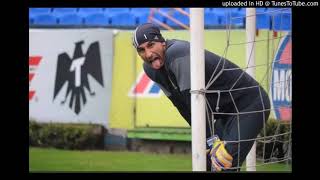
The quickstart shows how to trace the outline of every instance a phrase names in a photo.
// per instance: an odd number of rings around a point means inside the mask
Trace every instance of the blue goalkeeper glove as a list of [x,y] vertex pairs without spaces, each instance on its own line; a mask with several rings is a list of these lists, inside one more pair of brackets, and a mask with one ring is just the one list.
[[225,142],[220,140],[218,136],[214,135],[216,136],[210,137],[212,138],[207,139],[207,143],[209,147],[209,149],[207,149],[207,154],[210,158],[211,159],[212,171],[219,172],[223,170],[223,169],[227,169],[232,167],[232,162],[233,158],[232,157],[227,151],[225,148]]

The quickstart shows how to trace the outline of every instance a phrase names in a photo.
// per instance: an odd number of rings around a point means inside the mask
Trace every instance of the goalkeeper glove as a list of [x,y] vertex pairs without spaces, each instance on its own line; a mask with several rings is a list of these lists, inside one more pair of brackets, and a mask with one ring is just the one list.
[[216,135],[211,138],[207,139],[207,143],[209,147],[209,149],[207,149],[207,155],[208,155],[210,159],[212,164],[211,165],[213,169],[213,171],[219,172],[224,169],[231,168],[232,166],[232,162],[233,158],[232,157],[227,151],[225,148],[225,142],[220,140],[218,136],[217,137]]

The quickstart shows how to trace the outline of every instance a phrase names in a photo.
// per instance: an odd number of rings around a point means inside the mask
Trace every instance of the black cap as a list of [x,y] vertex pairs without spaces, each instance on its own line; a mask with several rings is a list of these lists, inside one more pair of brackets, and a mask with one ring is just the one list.
[[137,47],[145,42],[152,41],[163,42],[165,41],[160,32],[160,31],[159,27],[151,23],[144,23],[146,24],[139,25],[135,30],[133,36],[133,44],[136,49]]

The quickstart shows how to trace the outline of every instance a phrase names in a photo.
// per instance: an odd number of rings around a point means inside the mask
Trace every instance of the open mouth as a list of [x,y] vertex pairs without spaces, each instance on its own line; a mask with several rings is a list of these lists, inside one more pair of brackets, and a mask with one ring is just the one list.
[[149,61],[150,65],[151,64],[156,61],[161,59],[158,57],[156,57]]
[[160,58],[159,57],[155,57],[152,61],[160,60]]
[[155,57],[155,59],[154,57],[152,61],[150,61],[150,62],[155,69],[159,69],[161,66],[161,64],[160,57]]

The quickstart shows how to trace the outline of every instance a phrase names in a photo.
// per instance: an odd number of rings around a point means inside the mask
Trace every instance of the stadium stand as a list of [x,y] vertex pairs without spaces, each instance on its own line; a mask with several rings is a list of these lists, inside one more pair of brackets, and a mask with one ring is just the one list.
[[130,8],[105,8],[105,13],[109,14],[109,16],[113,16],[120,13],[128,13],[130,12]]
[[[148,14],[136,14],[137,22],[137,24],[142,24],[148,22],[148,18],[150,14],[151,13],[146,13]],[[165,17],[160,15],[161,14],[154,14],[153,16],[153,20],[154,19],[163,23],[166,23],[166,19]]]
[[290,30],[291,28],[291,13],[289,12],[280,12],[282,13],[278,13],[274,15],[274,18],[272,22],[274,23],[272,27],[273,30],[277,31],[286,30]]
[[136,18],[134,14],[130,12],[120,12],[122,13],[113,14],[110,16],[111,20],[111,25],[115,27],[119,27],[124,28],[128,27],[129,28],[133,28],[135,27],[137,23]]
[[207,11],[204,15],[204,22],[205,28],[209,28],[218,27],[219,25],[219,20],[218,16],[214,13],[210,11],[208,13]]
[[150,8],[131,8],[130,12],[132,12],[132,13],[137,15],[141,14],[150,13]]
[[[189,26],[190,23],[189,18],[189,17],[185,15],[180,13],[181,12],[176,11],[170,16],[172,16],[177,20],[186,25]],[[166,22],[169,26],[177,28],[180,26],[172,20],[167,18],[167,21]]]
[[58,21],[60,25],[82,25],[83,23],[83,18],[77,14],[67,14],[65,15],[60,17]]
[[53,8],[52,12],[52,16],[53,15],[57,17],[60,17],[72,14],[76,14],[78,13],[78,9],[76,8]]
[[107,14],[99,13],[95,13],[90,15],[89,15],[85,17],[84,22],[85,25],[90,26],[109,26],[110,24],[110,19]]
[[271,25],[271,18],[269,14],[258,14],[257,12],[256,19],[256,27],[259,29],[270,29]]
[[[182,27],[169,18],[164,16],[163,12],[184,24],[188,26],[190,25],[189,17],[179,12],[173,8],[158,8],[162,12],[154,11],[150,8],[141,8],[29,8],[29,26],[43,26],[65,26],[74,25],[92,26],[96,26],[134,29],[136,25],[148,22],[148,17],[151,15],[154,20],[168,25],[181,30]],[[230,22],[231,17],[231,26],[237,28],[245,28],[245,20],[246,12],[245,8],[205,8],[204,11],[205,23],[205,28],[209,29],[212,28],[225,28]],[[286,10],[284,11],[279,8],[256,8],[257,18],[257,29],[270,29],[278,31],[281,30],[287,30],[291,29],[291,10]],[[183,11],[190,12],[190,8],[182,8]]]
[[[42,14],[44,15],[39,15],[34,17],[33,22],[34,25],[48,26],[57,25],[57,20],[56,16],[54,16],[50,14]],[[30,23],[30,20],[29,21]]]
[[231,10],[227,9],[224,9],[216,8],[212,11],[217,14],[219,18],[220,25],[223,26],[231,25],[233,27],[244,27],[245,23],[245,13],[241,12],[236,8],[231,8]]
[[48,14],[50,13],[52,9],[50,8],[29,8],[29,16],[34,17],[38,15]]
[[81,17],[85,17],[84,18],[93,14],[104,14],[104,8],[79,8],[78,13]]

